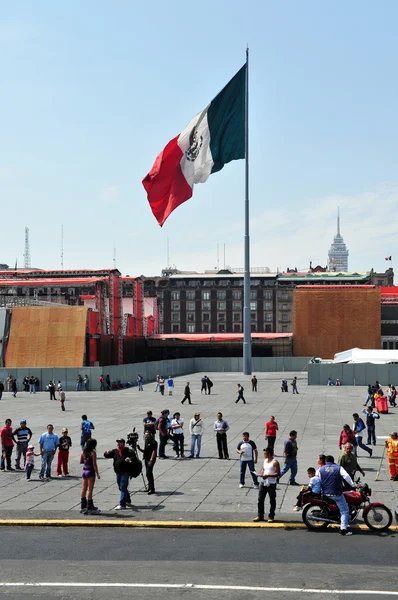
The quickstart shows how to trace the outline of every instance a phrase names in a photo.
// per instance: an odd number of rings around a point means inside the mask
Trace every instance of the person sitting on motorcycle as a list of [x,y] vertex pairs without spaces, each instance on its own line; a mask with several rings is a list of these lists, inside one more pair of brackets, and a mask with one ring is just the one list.
[[343,453],[338,460],[338,464],[345,469],[345,470],[353,480],[357,471],[359,471],[365,477],[365,473],[359,465],[357,461],[357,458],[354,452],[354,446],[349,442],[345,444]]
[[319,477],[316,476],[316,472],[315,468],[311,467],[307,469],[307,473],[309,478],[309,482],[307,486],[303,486],[302,490],[300,492],[297,497],[297,502],[293,509],[294,511],[298,512],[302,507],[302,499],[304,492],[307,496],[313,496],[321,494],[321,486]]
[[355,485],[351,478],[344,468],[334,463],[334,456],[328,455],[326,458],[326,464],[320,468],[319,475],[321,483],[321,488],[324,494],[333,500],[339,509],[341,519],[340,530],[340,535],[352,535],[352,532],[348,530],[349,510],[347,503],[342,490],[342,480],[346,481],[353,489]]

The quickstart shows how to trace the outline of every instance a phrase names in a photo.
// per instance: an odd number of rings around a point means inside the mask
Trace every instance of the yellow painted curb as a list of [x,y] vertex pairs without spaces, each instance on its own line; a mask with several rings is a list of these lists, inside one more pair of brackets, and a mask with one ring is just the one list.
[[[115,519],[104,520],[98,519],[29,519],[0,519],[0,526],[28,526],[37,527],[41,526],[72,527],[120,527],[147,528],[212,529],[257,528],[280,529],[290,530],[297,529],[306,529],[305,524],[300,522],[276,522],[272,523],[262,522],[257,523],[249,522],[223,522],[189,521],[139,521]],[[364,525],[355,525],[351,528],[371,531]],[[391,526],[389,531],[398,531],[398,526]]]

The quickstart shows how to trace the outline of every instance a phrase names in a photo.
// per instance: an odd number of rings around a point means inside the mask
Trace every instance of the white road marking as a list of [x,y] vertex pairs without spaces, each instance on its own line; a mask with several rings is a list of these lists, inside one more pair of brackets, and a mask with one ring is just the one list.
[[43,588],[47,587],[52,588],[61,588],[66,587],[73,588],[148,588],[196,590],[238,591],[257,592],[279,592],[308,594],[349,595],[371,595],[398,596],[398,591],[359,589],[355,590],[303,588],[281,587],[245,586],[235,585],[212,585],[188,583],[164,583],[101,583],[97,582],[93,583],[87,582],[0,582],[0,587],[13,588],[29,588],[34,587]]

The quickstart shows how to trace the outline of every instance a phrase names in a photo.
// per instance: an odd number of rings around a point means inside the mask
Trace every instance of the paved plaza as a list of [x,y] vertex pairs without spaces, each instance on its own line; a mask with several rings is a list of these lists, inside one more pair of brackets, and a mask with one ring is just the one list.
[[[361,412],[367,389],[356,387],[308,387],[305,373],[297,373],[299,395],[281,393],[280,384],[282,373],[256,373],[258,380],[258,393],[251,393],[250,378],[236,373],[207,373],[214,385],[210,396],[200,394],[200,380],[203,374],[197,374],[176,378],[172,398],[154,391],[154,384],[145,384],[143,393],[136,388],[111,392],[67,392],[66,412],[61,412],[58,402],[50,401],[47,393],[18,393],[16,400],[7,392],[0,403],[0,421],[11,418],[16,429],[21,418],[26,418],[33,433],[33,440],[39,452],[38,439],[48,423],[53,423],[57,434],[61,435],[62,428],[67,426],[73,442],[70,458],[70,477],[43,482],[38,479],[39,456],[29,484],[23,472],[0,472],[0,518],[97,518],[80,516],[80,431],[81,415],[85,412],[95,425],[94,437],[98,440],[98,462],[101,479],[95,483],[94,500],[104,516],[135,519],[249,521],[257,514],[257,493],[247,472],[245,488],[239,489],[239,458],[235,451],[243,431],[249,431],[259,450],[260,459],[264,445],[264,424],[273,414],[280,425],[275,450],[282,462],[283,444],[292,428],[298,431],[298,482],[307,483],[306,468],[316,465],[316,456],[325,451],[339,457],[338,438],[344,423],[352,424],[352,412]],[[200,458],[175,460],[171,444],[166,450],[170,460],[157,460],[155,468],[156,495],[148,496],[144,491],[142,477],[130,481],[133,510],[114,512],[119,498],[112,461],[103,458],[103,451],[116,447],[116,438],[123,437],[136,426],[143,447],[142,420],[150,408],[156,418],[164,408],[180,411],[185,420],[185,444],[187,457],[190,449],[189,421],[196,410],[200,412],[205,425]],[[379,466],[385,437],[398,428],[398,416],[395,408],[391,413],[382,416],[376,424],[377,443],[372,459],[359,450],[359,463],[366,473],[365,479],[373,489],[373,500],[385,502],[391,509],[398,504],[398,483],[390,481],[385,458],[379,481],[374,480]],[[276,520],[301,520],[301,515],[292,511],[298,489],[288,485],[288,473],[278,485]],[[219,460],[213,426],[218,410],[229,423],[228,441],[230,460]],[[191,384],[192,406],[180,404],[187,380]],[[247,404],[235,404],[237,382],[243,383]],[[290,384],[293,372],[286,375]]]

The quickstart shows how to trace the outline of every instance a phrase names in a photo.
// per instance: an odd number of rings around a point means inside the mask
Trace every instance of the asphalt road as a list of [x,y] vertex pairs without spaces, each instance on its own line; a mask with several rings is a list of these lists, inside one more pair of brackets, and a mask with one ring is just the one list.
[[[143,600],[163,600],[166,593],[175,600],[227,600],[270,598],[277,600],[300,598],[311,596],[315,598],[341,598],[354,590],[391,591],[397,594],[396,557],[397,534],[381,535],[359,533],[348,538],[341,537],[334,529],[320,534],[306,531],[262,530],[146,530],[59,528],[7,528],[0,528],[0,560],[1,567],[0,598],[63,599],[91,599],[102,600],[136,598]],[[365,591],[360,594],[361,599],[383,597],[383,593],[371,595]],[[235,589],[242,585],[246,589]]]

